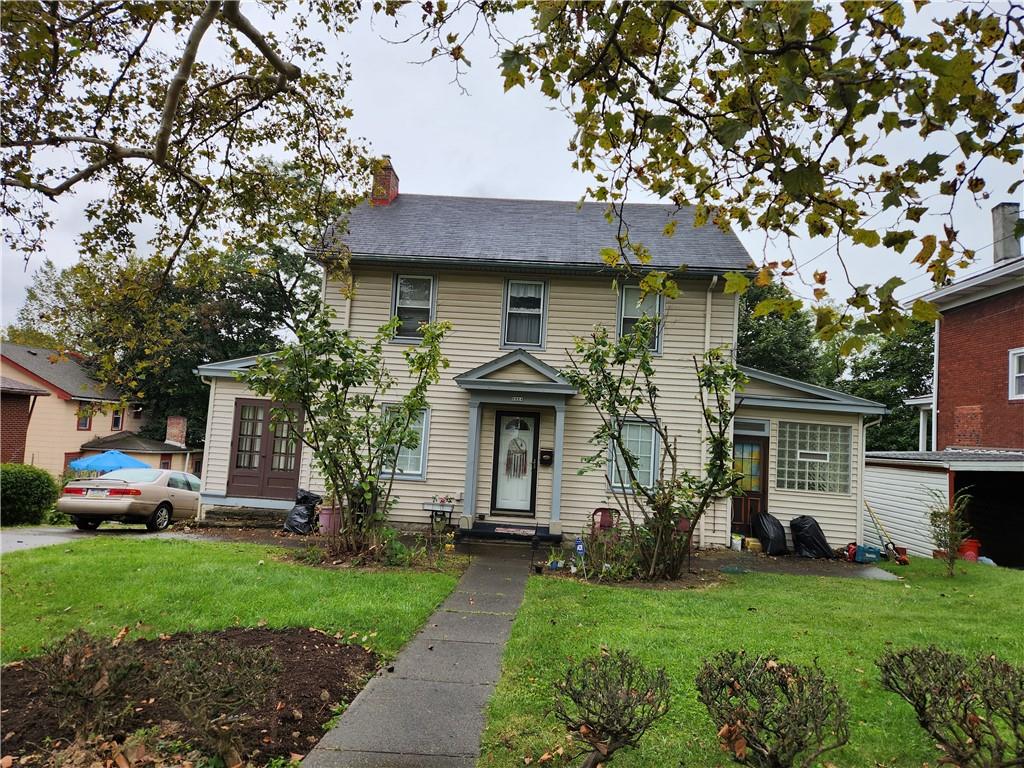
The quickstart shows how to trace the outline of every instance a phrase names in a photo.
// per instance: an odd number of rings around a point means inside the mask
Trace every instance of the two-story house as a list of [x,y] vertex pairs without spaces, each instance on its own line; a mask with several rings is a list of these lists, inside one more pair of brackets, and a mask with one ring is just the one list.
[[[608,483],[617,482],[613,462],[607,473],[579,473],[599,420],[562,375],[575,339],[600,324],[621,335],[644,313],[661,319],[653,346],[660,394],[659,413],[677,437],[681,457],[690,472],[703,471],[702,427],[693,358],[712,348],[736,345],[738,300],[723,291],[723,273],[749,270],[752,260],[735,235],[713,226],[694,228],[692,211],[661,205],[628,205],[625,214],[632,238],[650,248],[652,268],[681,271],[679,298],[644,297],[633,283],[614,286],[612,272],[599,260],[599,249],[615,242],[615,227],[606,220],[604,204],[398,194],[398,176],[388,162],[376,180],[374,198],[351,212],[343,241],[350,251],[355,290],[347,298],[329,275],[323,286],[323,302],[335,310],[339,326],[369,338],[388,318],[399,317],[402,330],[387,352],[397,371],[404,371],[403,346],[417,341],[420,323],[439,318],[454,324],[442,347],[451,364],[429,393],[430,407],[420,418],[421,446],[401,451],[395,466],[397,504],[391,516],[396,524],[421,525],[430,519],[423,506],[435,496],[450,495],[459,498],[458,521],[463,529],[571,536],[589,528],[595,508],[613,505]],[[784,521],[798,514],[814,514],[836,545],[859,539],[864,417],[885,413],[880,404],[748,369],[751,382],[740,396],[735,428],[736,461],[746,474],[744,498],[731,505],[723,500],[699,526],[700,544],[725,544],[733,531],[749,531],[750,514],[766,508]],[[204,508],[211,515],[239,508],[288,508],[297,486],[322,488],[306,451],[271,433],[269,404],[255,396],[235,377],[253,363],[253,358],[202,365],[197,371],[211,387],[203,480]],[[654,478],[661,450],[651,428],[639,423],[629,425],[627,437],[645,475]],[[662,234],[667,222],[679,222],[673,238]]]
[[920,410],[919,451],[873,452],[867,455],[867,497],[886,528],[915,554],[930,554],[933,544],[927,520],[929,506],[960,491],[973,497],[968,512],[973,534],[982,541],[982,553],[1002,565],[1024,565],[1024,506],[1020,498],[1020,484],[1024,477],[1024,260],[1015,228],[1020,218],[1020,204],[1005,202],[992,207],[992,266],[925,295],[942,314],[935,324],[933,393],[906,401]]

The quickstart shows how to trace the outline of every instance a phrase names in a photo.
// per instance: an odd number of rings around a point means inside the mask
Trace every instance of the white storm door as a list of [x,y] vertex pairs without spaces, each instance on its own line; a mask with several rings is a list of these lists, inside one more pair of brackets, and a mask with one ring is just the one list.
[[498,413],[496,419],[495,457],[492,489],[492,506],[494,510],[528,514],[534,514],[534,503],[538,417],[532,414]]

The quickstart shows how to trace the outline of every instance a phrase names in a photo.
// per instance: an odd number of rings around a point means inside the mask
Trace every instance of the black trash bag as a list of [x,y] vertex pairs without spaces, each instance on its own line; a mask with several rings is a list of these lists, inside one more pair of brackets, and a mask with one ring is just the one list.
[[307,490],[299,489],[296,496],[296,503],[288,513],[283,528],[287,532],[305,535],[311,534],[315,526],[316,506],[322,502],[322,497]]
[[801,557],[814,558],[833,559],[835,555],[817,521],[812,517],[804,515],[793,518],[790,522],[795,554]]
[[778,556],[788,554],[784,527],[778,519],[765,511],[753,516],[752,524],[753,532],[760,542],[764,553],[771,556]]

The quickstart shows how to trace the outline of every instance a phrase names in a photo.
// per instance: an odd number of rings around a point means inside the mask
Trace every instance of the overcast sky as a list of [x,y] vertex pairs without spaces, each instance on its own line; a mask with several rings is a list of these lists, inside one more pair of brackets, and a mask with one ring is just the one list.
[[[481,39],[467,51],[473,66],[463,81],[468,96],[451,83],[453,69],[444,61],[423,65],[412,62],[424,54],[422,47],[389,45],[382,37],[399,37],[384,17],[371,21],[366,11],[338,47],[349,55],[353,76],[348,99],[355,112],[351,133],[368,138],[377,154],[390,154],[404,192],[450,195],[577,200],[586,188],[587,179],[570,168],[572,157],[566,148],[571,134],[570,120],[535,89],[503,91],[493,45]],[[878,249],[851,249],[845,244],[854,283],[878,282],[896,273],[909,282],[898,296],[918,295],[930,286],[922,271],[910,265],[910,254],[899,255]],[[72,263],[77,259],[75,236],[84,228],[83,210],[88,198],[80,196],[62,201],[55,228],[48,240],[48,255],[60,266]],[[979,252],[974,271],[991,263],[990,206],[1009,197],[999,194],[979,207],[966,198],[957,209],[964,241]],[[2,321],[6,324],[15,319],[33,268],[42,260],[38,256],[25,273],[19,253],[3,253]],[[827,242],[820,240],[792,243],[802,262],[837,275],[840,269],[833,253],[825,253]],[[1024,173],[1024,166],[1015,168],[994,164],[987,171],[988,188],[1003,191]],[[758,261],[765,246],[763,234],[739,232],[739,237]],[[922,148],[917,141],[911,146],[893,148],[894,153],[949,150],[946,146]],[[768,248],[775,259],[788,255],[780,244]],[[800,295],[809,296],[809,289],[794,281],[792,286]],[[631,200],[652,199],[638,193]]]

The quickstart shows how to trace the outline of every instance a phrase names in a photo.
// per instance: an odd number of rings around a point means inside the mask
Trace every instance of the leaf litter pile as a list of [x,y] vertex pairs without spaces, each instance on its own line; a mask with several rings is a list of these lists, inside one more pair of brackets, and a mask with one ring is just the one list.
[[128,767],[209,764],[210,757],[227,766],[264,765],[277,758],[296,759],[308,752],[324,734],[325,726],[353,699],[379,665],[374,652],[312,629],[240,628],[208,633],[184,634],[125,642],[126,629],[111,641],[75,632],[40,657],[8,664],[2,671],[3,696],[1,766]]

